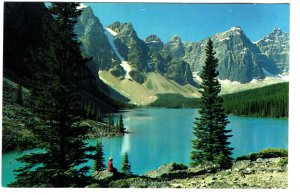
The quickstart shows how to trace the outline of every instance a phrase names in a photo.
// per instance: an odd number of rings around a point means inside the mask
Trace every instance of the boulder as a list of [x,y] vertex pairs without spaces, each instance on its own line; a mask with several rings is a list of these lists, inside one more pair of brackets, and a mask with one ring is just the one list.
[[232,169],[232,170],[237,172],[247,168],[251,166],[251,161],[249,160],[243,160],[239,161],[233,164]]
[[115,175],[113,173],[106,170],[102,171],[94,171],[92,175],[92,177],[96,180],[102,180],[111,178]]
[[157,170],[151,171],[145,174],[145,176],[152,178],[159,178],[163,176],[163,175],[167,175],[173,172],[175,172],[181,170],[186,170],[187,168],[186,166],[182,164],[172,163],[170,164],[165,164],[158,168]]

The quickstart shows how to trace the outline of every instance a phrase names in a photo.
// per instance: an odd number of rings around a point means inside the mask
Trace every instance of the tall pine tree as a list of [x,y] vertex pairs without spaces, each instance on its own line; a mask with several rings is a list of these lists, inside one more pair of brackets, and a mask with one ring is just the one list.
[[121,172],[128,176],[132,175],[131,169],[131,165],[130,165],[127,152],[125,152],[123,159],[122,165],[121,168]]
[[217,78],[218,74],[219,74],[217,70],[218,60],[214,57],[215,53],[213,49],[213,42],[209,39],[207,43],[206,50],[206,58],[205,65],[201,74],[202,81],[200,85],[200,89],[199,91],[202,95],[199,110],[198,109],[199,116],[194,123],[195,125],[194,130],[194,134],[196,138],[192,141],[194,150],[191,154],[192,165],[195,166],[195,165],[204,164],[207,162],[211,162],[220,166],[220,168],[227,168],[231,166],[232,160],[231,156],[233,148],[230,147],[230,142],[227,140],[232,136],[227,134],[231,132],[231,130],[226,130],[226,125],[229,123],[222,107],[223,99],[217,95],[221,92],[221,86]]
[[97,141],[96,146],[96,151],[94,163],[94,168],[93,166],[94,171],[100,171],[105,170],[105,166],[104,164],[105,160],[104,158],[103,147],[102,143]]
[[87,175],[90,167],[81,165],[94,156],[87,154],[94,151],[94,147],[89,147],[84,143],[83,139],[87,132],[87,127],[80,126],[81,112],[79,98],[75,97],[76,92],[80,90],[79,84],[82,80],[82,74],[86,67],[87,60],[82,58],[80,50],[80,45],[73,30],[81,11],[76,8],[80,3],[52,3],[49,8],[51,18],[46,19],[44,23],[44,35],[45,46],[35,51],[32,60],[37,70],[34,79],[35,83],[32,87],[31,98],[31,109],[35,116],[28,120],[28,125],[36,135],[38,140],[37,146],[42,151],[21,156],[18,160],[26,164],[25,166],[17,170],[16,181],[11,184],[11,186],[28,187],[83,187],[88,184],[89,178]]
[[121,133],[125,133],[125,129],[127,128],[124,127],[123,118],[122,114],[120,114],[118,125],[118,128],[117,128]]

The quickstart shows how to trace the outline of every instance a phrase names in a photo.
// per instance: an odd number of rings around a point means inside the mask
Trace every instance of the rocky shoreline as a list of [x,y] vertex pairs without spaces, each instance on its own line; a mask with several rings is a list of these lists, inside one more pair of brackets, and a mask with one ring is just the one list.
[[87,135],[86,136],[87,139],[94,139],[104,137],[109,137],[122,136],[125,134],[117,130],[115,126],[109,126],[107,123],[99,122],[92,120],[86,120],[82,122],[81,121],[81,125],[84,125],[89,127],[89,130]]
[[222,189],[284,189],[288,187],[288,164],[282,163],[284,159],[282,156],[277,158],[259,158],[255,160],[241,160],[234,162],[232,168],[227,170],[219,170],[218,167],[212,164],[190,168],[184,165],[175,163],[167,164],[163,165],[156,170],[147,173],[141,176],[136,176],[124,177],[120,175],[116,177],[106,173],[108,171],[94,173],[93,176],[96,182],[88,187],[101,187],[124,188],[186,188],[209,189],[217,188]]

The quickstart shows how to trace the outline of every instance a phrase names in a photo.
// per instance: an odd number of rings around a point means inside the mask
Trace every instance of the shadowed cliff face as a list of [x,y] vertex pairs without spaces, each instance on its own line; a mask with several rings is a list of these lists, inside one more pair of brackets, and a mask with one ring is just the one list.
[[276,67],[279,71],[281,73],[288,72],[289,70],[289,34],[284,32],[280,29],[278,28],[274,28],[273,32],[272,32],[268,35],[262,39],[257,42],[256,44],[259,48],[262,53],[268,57],[271,61],[275,63]]

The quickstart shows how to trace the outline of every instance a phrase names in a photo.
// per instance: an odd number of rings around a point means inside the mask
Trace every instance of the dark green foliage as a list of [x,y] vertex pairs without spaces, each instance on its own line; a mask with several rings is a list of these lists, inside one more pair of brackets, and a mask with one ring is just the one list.
[[129,72],[129,75],[136,81],[141,84],[145,82],[146,80],[146,78],[145,73],[140,72],[140,71],[133,70]]
[[279,166],[286,166],[288,163],[288,157],[283,157],[278,163]]
[[79,166],[88,161],[92,156],[87,152],[93,152],[95,147],[89,147],[84,143],[83,139],[88,130],[85,126],[80,126],[81,115],[80,102],[75,93],[80,90],[78,83],[84,79],[82,74],[86,68],[85,64],[86,60],[81,57],[80,50],[80,44],[72,30],[81,11],[76,8],[80,3],[52,3],[49,10],[52,16],[52,20],[45,20],[43,35],[45,39],[45,43],[44,47],[35,50],[32,62],[36,67],[30,101],[30,108],[33,114],[32,117],[28,118],[27,124],[32,130],[38,141],[36,146],[43,151],[39,153],[33,153],[21,156],[18,160],[26,164],[17,171],[16,181],[9,186],[28,187],[83,187],[87,185],[89,181],[87,174],[90,168],[87,166]]
[[121,168],[121,173],[122,173],[128,176],[132,175],[131,168],[131,166],[128,159],[128,155],[126,151],[123,158],[123,160]]
[[3,81],[3,96],[2,119],[2,152],[5,152],[13,150],[20,150],[24,148],[24,147],[28,148],[32,148],[36,147],[36,139],[29,128],[25,124],[29,118],[26,118],[32,114],[26,107],[28,103],[29,96],[29,92],[26,88],[22,88],[23,105],[18,104],[12,94],[19,94],[18,90],[20,89],[20,85],[13,82],[8,79],[4,78]]
[[105,170],[105,166],[104,164],[105,162],[103,150],[103,146],[102,143],[97,140],[96,147],[96,152],[94,162],[94,168],[93,166],[94,171],[100,171]]
[[28,62],[31,57],[31,53],[34,49],[43,45],[43,34],[41,33],[43,20],[44,18],[49,16],[46,10],[46,8],[43,2],[5,2],[4,7],[4,12],[3,49],[3,70],[4,76],[10,78],[11,80],[18,81],[19,79],[30,78],[32,77],[32,70]]
[[16,103],[20,105],[21,106],[23,106],[24,102],[23,97],[23,90],[21,85],[19,83],[18,88],[16,95]]
[[194,150],[191,152],[192,165],[204,164],[208,162],[211,162],[220,166],[220,168],[230,168],[232,159],[231,156],[233,148],[229,148],[230,142],[227,140],[232,136],[227,134],[231,132],[231,130],[226,130],[226,125],[229,123],[222,107],[223,100],[218,95],[220,92],[221,88],[220,84],[217,79],[218,73],[216,70],[218,64],[218,60],[214,57],[215,53],[213,49],[213,43],[209,38],[206,48],[206,60],[201,74],[202,82],[199,90],[202,95],[200,102],[199,113],[199,117],[196,118],[194,130],[194,134],[196,138],[192,141]]
[[249,155],[245,156],[238,157],[234,160],[236,161],[243,160],[249,160],[254,161],[258,159],[259,158],[273,158],[284,157],[288,157],[288,150],[284,149],[273,148],[269,148],[260,151],[256,153],[250,153]]
[[[220,96],[224,99],[223,106],[225,113],[230,114],[246,116],[269,117],[288,117],[288,83],[280,83],[264,87],[238,92]],[[195,108],[199,107],[199,98],[187,98],[179,94],[157,94],[158,99],[149,105],[151,107],[181,108]]]
[[101,110],[98,110],[97,114],[96,115],[96,121],[103,122],[103,112],[102,114]]
[[199,107],[199,98],[187,98],[180,94],[158,94],[157,93],[158,99],[148,105],[151,107],[157,107],[174,108],[195,108]]
[[121,132],[122,133],[124,133],[126,129],[124,126],[123,119],[122,113],[121,115],[120,113],[119,122],[117,124],[117,130]]
[[173,170],[186,170],[189,168],[183,164],[175,163],[176,162],[172,163]]
[[114,122],[115,124],[114,119],[114,113],[109,113],[108,120],[109,127],[110,126],[114,126]]
[[224,109],[226,113],[230,113],[238,115],[252,116],[265,117],[288,117],[288,99],[289,83],[280,83],[260,88],[238,92],[233,94],[223,95],[224,103],[223,102]]
[[118,64],[119,65],[115,66],[110,70],[111,74],[117,77],[123,77],[125,74],[126,73],[124,69]]

